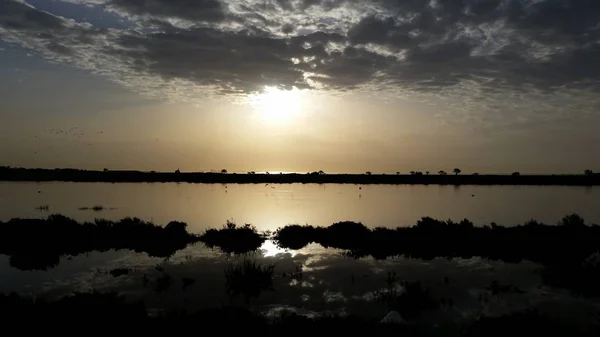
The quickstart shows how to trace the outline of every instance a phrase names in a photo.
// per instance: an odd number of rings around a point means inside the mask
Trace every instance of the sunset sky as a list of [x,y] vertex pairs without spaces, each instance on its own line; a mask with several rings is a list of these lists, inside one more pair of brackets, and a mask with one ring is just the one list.
[[0,0],[0,165],[53,168],[118,169],[204,171],[227,169],[232,172],[259,171],[394,172],[450,170],[458,166],[465,172],[581,173],[585,168],[600,171],[600,0],[587,0],[119,0]]

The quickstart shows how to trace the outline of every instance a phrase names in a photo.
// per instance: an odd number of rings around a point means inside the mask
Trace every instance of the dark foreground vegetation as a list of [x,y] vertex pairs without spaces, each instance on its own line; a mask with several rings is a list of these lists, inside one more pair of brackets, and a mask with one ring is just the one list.
[[600,185],[600,175],[586,169],[585,174],[575,175],[522,175],[517,172],[505,175],[480,175],[476,173],[466,174],[458,174],[462,171],[455,168],[455,175],[450,175],[443,171],[438,174],[424,174],[420,172],[413,172],[406,174],[375,174],[368,172],[361,174],[326,174],[322,171],[303,174],[298,173],[290,174],[258,174],[251,172],[244,174],[229,173],[225,170],[220,173],[193,172],[183,173],[178,171],[172,172],[111,171],[113,170],[95,171],[68,169],[32,169],[0,167],[0,181],[54,181],[77,182],[177,182],[200,183],[236,183],[241,184],[264,183],[314,183],[321,184],[325,183],[340,184],[425,184],[470,185],[552,185],[585,186]]
[[569,289],[584,296],[600,296],[600,260],[598,256],[600,249],[600,225],[586,225],[583,219],[575,214],[564,217],[556,226],[546,225],[533,220],[523,225],[511,227],[500,226],[493,223],[489,226],[476,227],[466,219],[460,222],[445,221],[423,218],[413,227],[399,227],[395,229],[381,228],[370,229],[360,223],[350,222],[340,222],[325,228],[321,227],[291,225],[278,229],[273,238],[282,248],[299,249],[313,242],[323,246],[346,250],[347,255],[354,258],[371,256],[377,259],[383,259],[396,256],[403,256],[428,260],[438,257],[447,258],[471,258],[477,256],[493,260],[516,263],[525,260],[542,264],[541,276],[546,284]]
[[274,239],[282,248],[299,249],[313,242],[323,246],[346,250],[347,255],[354,258],[371,257],[378,259],[400,256],[429,260],[437,257],[446,258],[471,258],[475,256],[512,263],[517,263],[525,260],[542,264],[541,276],[546,283],[553,286],[566,288],[584,296],[600,296],[600,260],[598,256],[600,249],[600,225],[586,225],[583,219],[575,214],[564,217],[557,225],[546,225],[533,220],[523,225],[508,227],[493,224],[483,227],[474,227],[472,223],[466,219],[460,222],[442,221],[425,217],[412,227],[400,227],[395,229],[381,228],[370,229],[360,223],[348,222],[340,222],[325,228],[321,227],[292,225],[281,228],[274,234]]
[[[460,222],[442,221],[425,217],[412,227],[384,228],[369,229],[361,223],[349,222],[336,223],[328,227],[289,225],[277,230],[271,237],[280,247],[295,250],[300,249],[311,243],[317,243],[323,246],[344,250],[346,255],[353,258],[371,257],[379,259],[401,256],[426,260],[436,258],[465,258],[480,257],[512,263],[516,263],[527,260],[541,265],[540,275],[548,285],[569,289],[583,296],[600,296],[600,225],[586,225],[583,219],[574,213],[565,217],[556,225],[548,225],[532,220],[522,225],[508,227],[495,224],[478,228],[466,219]],[[105,251],[113,249],[128,249],[158,257],[168,257],[192,243],[200,241],[212,248],[217,248],[228,254],[244,254],[258,250],[270,234],[258,232],[252,225],[237,226],[231,222],[220,229],[210,229],[200,236],[187,233],[185,223],[173,222],[163,227],[137,219],[126,218],[116,222],[104,220],[81,224],[69,218],[59,215],[53,215],[45,219],[14,219],[4,223],[0,222],[0,254],[8,255],[12,266],[22,270],[44,270],[56,266],[62,256],[74,256],[93,251]],[[237,284],[236,275],[247,270],[254,270],[251,265],[243,265],[229,271],[231,284]],[[269,287],[268,281],[262,281],[261,291]],[[270,272],[259,268],[257,275]]]
[[[384,228],[369,229],[361,223],[349,222],[336,223],[328,227],[289,225],[277,230],[271,238],[281,247],[293,250],[301,249],[312,243],[316,243],[326,248],[334,248],[344,250],[347,256],[353,258],[372,257],[376,259],[383,259],[400,256],[428,260],[436,258],[468,258],[479,257],[511,263],[529,261],[540,264],[543,268],[540,272],[543,279],[547,284],[568,289],[585,296],[600,296],[600,241],[600,226],[586,224],[580,216],[573,214],[564,217],[557,225],[548,225],[532,220],[522,225],[512,226],[501,226],[494,223],[488,226],[476,227],[466,219],[460,222],[442,221],[425,217],[412,227]],[[208,231],[213,241],[211,246],[221,248],[224,252],[241,254],[253,251],[259,248],[265,238],[265,234],[258,233],[255,228],[248,226],[239,229],[231,225],[220,230],[213,229]]]
[[259,233],[256,228],[248,224],[240,227],[233,223],[228,221],[226,225],[221,229],[209,229],[201,236],[200,240],[210,248],[218,248],[226,253],[233,254],[242,254],[257,250],[265,241],[267,235]]
[[475,227],[472,222],[465,219],[460,222],[442,221],[427,217],[423,218],[412,227],[384,228],[369,229],[361,223],[349,222],[336,223],[328,227],[320,227],[291,225],[278,229],[273,238],[282,248],[299,249],[313,242],[323,246],[347,250],[351,257],[363,257],[370,256],[379,259],[402,255],[413,258],[430,259],[438,257],[457,258],[470,258],[476,256],[508,262],[518,262],[525,260],[543,264],[550,264],[581,261],[600,249],[600,225],[586,225],[581,217],[574,214],[565,217],[558,225],[546,225],[533,220],[523,225],[507,227],[494,224],[482,227]]
[[173,221],[163,227],[135,218],[126,218],[116,222],[98,219],[93,222],[79,223],[72,219],[61,215],[52,215],[45,219],[13,219],[7,222],[0,222],[0,254],[8,255],[12,266],[22,270],[44,270],[57,266],[62,256],[75,256],[94,251],[102,251],[126,249],[138,252],[143,252],[155,257],[168,257],[192,243],[199,241],[199,236],[187,233],[185,223]]
[[15,294],[0,295],[0,314],[3,319],[3,329],[18,329],[19,333],[30,331],[58,331],[63,332],[74,331],[81,332],[81,328],[92,329],[96,332],[123,333],[135,330],[136,334],[150,333],[154,335],[178,332],[203,331],[225,335],[233,333],[250,334],[258,334],[262,336],[300,335],[334,333],[338,335],[354,335],[358,333],[367,333],[371,336],[503,336],[516,333],[531,335],[597,336],[600,331],[592,328],[583,329],[571,322],[565,322],[560,319],[545,316],[535,311],[526,311],[499,317],[481,317],[474,322],[464,323],[449,323],[439,326],[425,323],[411,324],[387,324],[358,317],[349,316],[345,317],[333,316],[310,318],[291,313],[284,313],[279,317],[270,319],[255,313],[245,307],[229,306],[192,312],[178,310],[163,312],[157,315],[150,315],[143,302],[130,302],[117,294],[77,293],[53,302],[20,296]]

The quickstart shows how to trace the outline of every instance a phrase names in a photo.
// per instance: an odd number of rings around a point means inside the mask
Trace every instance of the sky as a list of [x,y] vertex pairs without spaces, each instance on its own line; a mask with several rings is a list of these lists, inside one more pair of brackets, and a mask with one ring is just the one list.
[[227,169],[231,172],[261,171],[394,172],[453,170],[456,166],[466,172],[579,173],[586,169],[599,171],[600,113],[600,1],[594,0],[59,0],[0,0],[0,165],[52,168],[207,171]]

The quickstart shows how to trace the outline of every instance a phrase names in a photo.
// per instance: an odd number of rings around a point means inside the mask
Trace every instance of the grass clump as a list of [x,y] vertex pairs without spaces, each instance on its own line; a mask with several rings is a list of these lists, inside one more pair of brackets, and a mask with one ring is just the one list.
[[204,234],[200,236],[199,240],[211,248],[218,248],[229,254],[243,254],[255,251],[260,248],[266,239],[266,235],[259,233],[255,227],[249,224],[245,224],[244,226],[237,226],[234,222],[227,221],[226,225],[219,229],[207,229]]

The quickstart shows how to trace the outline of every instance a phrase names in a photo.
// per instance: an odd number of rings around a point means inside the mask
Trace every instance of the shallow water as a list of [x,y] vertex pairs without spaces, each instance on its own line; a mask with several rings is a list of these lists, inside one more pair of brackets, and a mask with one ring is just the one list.
[[[150,309],[181,308],[191,310],[245,302],[240,298],[234,299],[226,294],[224,268],[248,258],[263,264],[275,264],[273,290],[265,291],[248,303],[257,310],[268,315],[276,315],[283,310],[291,310],[304,315],[351,314],[377,319],[384,317],[389,309],[376,299],[376,292],[387,289],[388,273],[396,273],[394,285],[402,292],[401,281],[419,281],[438,299],[452,300],[454,305],[443,307],[427,314],[428,319],[472,320],[483,314],[495,316],[533,308],[555,315],[593,322],[600,311],[597,302],[575,297],[563,290],[550,288],[543,285],[537,273],[538,265],[526,262],[517,264],[488,261],[480,258],[424,261],[417,259],[396,258],[380,261],[367,258],[358,260],[348,259],[337,250],[325,249],[315,244],[298,251],[285,251],[278,249],[270,242],[266,242],[261,251],[247,257],[233,257],[208,249],[202,244],[197,244],[179,252],[169,259],[150,258],[146,255],[123,251],[119,252],[92,253],[72,258],[63,258],[59,266],[47,272],[24,272],[8,267],[8,258],[0,256],[0,292],[13,291],[52,298],[68,294],[74,291],[115,291],[135,299],[143,299]],[[155,268],[159,264],[174,282],[166,291],[158,292],[156,287],[162,274]],[[519,290],[493,295],[489,288],[493,281],[512,285]],[[106,272],[117,267],[131,268],[131,273],[115,278]],[[182,289],[182,278],[193,278],[196,282],[186,289]],[[292,278],[291,274],[299,269],[303,272],[301,278]]]
[[[60,213],[83,221],[99,217],[114,219],[133,216],[163,224],[173,220],[187,221],[189,231],[198,233],[209,227],[219,227],[228,220],[256,225],[259,230],[270,230],[292,223],[326,226],[341,220],[361,221],[368,226],[410,226],[423,216],[457,220],[467,217],[477,225],[495,222],[509,225],[523,222],[531,218],[554,224],[567,213],[577,212],[590,223],[600,223],[600,210],[596,205],[599,189],[578,187],[444,186],[266,185],[128,184],[82,183],[0,183],[0,221],[18,217],[44,217],[52,213]],[[402,280],[422,282],[436,298],[452,299],[454,306],[441,308],[430,314],[433,318],[458,320],[474,318],[482,314],[499,315],[528,308],[537,308],[560,316],[569,315],[580,320],[594,321],[600,311],[598,301],[574,297],[566,290],[550,288],[542,283],[537,271],[541,266],[526,262],[517,264],[488,261],[480,258],[424,261],[417,259],[397,258],[379,261],[368,258],[357,260],[346,258],[339,250],[327,249],[314,244],[297,251],[284,251],[268,240],[258,253],[247,257],[263,264],[276,264],[272,289],[251,300],[251,306],[266,314],[274,315],[283,310],[291,310],[307,315],[330,313],[355,314],[377,318],[384,317],[389,308],[375,300],[375,292],[385,289],[388,272],[395,272],[397,286]],[[20,271],[11,267],[7,256],[0,255],[0,291],[55,297],[78,291],[116,291],[131,297],[143,299],[150,308],[209,308],[235,301],[226,294],[224,269],[243,258],[229,256],[198,243],[179,252],[167,260],[128,251],[93,252],[85,255],[62,258],[59,266],[48,271]],[[157,279],[161,276],[156,265],[162,266],[174,281],[165,292],[156,292]],[[494,281],[515,286],[518,291],[492,296],[488,287]],[[131,268],[130,274],[114,278],[108,272],[115,268]],[[182,278],[193,278],[196,283],[182,290]],[[299,267],[302,271],[302,279],[294,279],[289,276]],[[102,205],[105,209],[100,212],[78,209]],[[49,205],[49,212],[36,210],[41,205]]]
[[[589,187],[494,186],[380,185],[375,186],[294,184],[286,185],[238,185],[157,183],[125,184],[90,183],[30,183],[0,182],[0,220],[7,220],[14,217],[43,217],[53,213],[60,213],[78,220],[91,220],[98,217],[116,220],[128,216],[154,221],[159,224],[165,224],[172,220],[186,221],[190,232],[201,232],[208,227],[221,227],[228,219],[240,223],[251,223],[261,230],[272,230],[288,224],[306,224],[327,226],[334,222],[346,220],[359,221],[370,227],[382,226],[389,227],[412,225],[423,216],[457,220],[468,218],[478,226],[492,222],[508,225],[524,222],[532,218],[551,224],[555,223],[568,213],[577,212],[590,223],[600,223],[600,209],[596,206],[600,195],[600,189]],[[98,205],[104,206],[102,211],[80,210],[85,207],[90,208]],[[49,205],[48,211],[35,210],[42,205]]]

